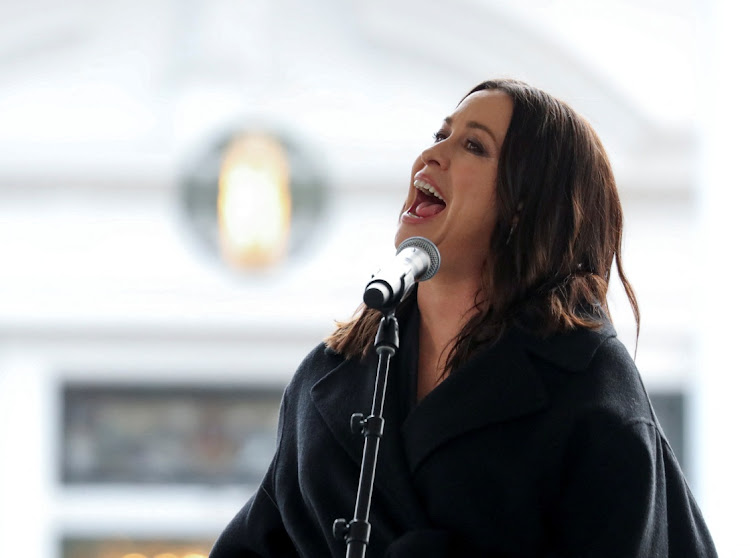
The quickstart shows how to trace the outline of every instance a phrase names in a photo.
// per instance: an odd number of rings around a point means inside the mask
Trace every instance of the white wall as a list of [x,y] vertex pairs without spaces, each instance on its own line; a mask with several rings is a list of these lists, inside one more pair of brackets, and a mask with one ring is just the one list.
[[[413,158],[466,90],[485,76],[515,75],[560,95],[593,121],[612,157],[626,210],[625,266],[642,304],[643,322],[637,360],[649,388],[685,391],[693,411],[689,458],[696,491],[723,556],[743,556],[741,505],[748,498],[742,432],[742,375],[742,298],[716,305],[714,270],[721,269],[720,295],[743,284],[743,191],[746,114],[733,108],[742,105],[741,53],[746,51],[734,4],[719,0],[714,27],[701,27],[700,10],[677,0],[653,2],[512,2],[427,0],[360,2],[282,0],[250,3],[227,0],[132,2],[6,2],[0,30],[0,538],[6,555],[53,558],[60,534],[110,533],[115,527],[134,534],[217,532],[246,495],[239,491],[211,493],[198,489],[90,489],[85,492],[58,485],[59,387],[70,380],[154,382],[153,369],[167,370],[160,381],[283,385],[304,353],[356,306],[368,275],[391,253],[393,229]],[[249,278],[230,273],[200,251],[177,204],[180,174],[204,142],[228,125],[255,119],[278,122],[307,141],[329,173],[331,201],[307,250],[274,272]],[[622,293],[613,289],[615,321],[626,344],[634,350],[634,325]],[[734,324],[735,337],[725,337],[716,322]],[[143,508],[161,510],[157,522],[143,516]]]

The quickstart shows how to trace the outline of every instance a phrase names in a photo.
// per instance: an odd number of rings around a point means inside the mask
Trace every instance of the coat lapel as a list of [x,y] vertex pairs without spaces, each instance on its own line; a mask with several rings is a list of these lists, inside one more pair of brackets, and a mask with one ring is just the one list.
[[[318,381],[311,389],[312,400],[333,435],[358,467],[361,465],[364,441],[363,435],[353,433],[350,428],[350,416],[357,411],[369,416],[372,406],[377,367],[377,356],[373,351],[364,363],[346,360]],[[381,439],[375,479],[375,490],[386,496],[394,505],[388,507],[399,512],[401,523],[417,528],[428,524],[413,487],[403,448],[403,443],[397,419],[397,399],[395,395],[395,380],[390,372],[384,406],[385,432]]]
[[[426,457],[439,447],[464,434],[491,424],[511,420],[537,412],[547,405],[547,393],[529,357],[530,352],[563,368],[573,371],[586,369],[602,342],[616,334],[611,325],[606,322],[599,331],[579,330],[571,333],[554,335],[546,339],[512,330],[493,346],[479,354],[450,375],[417,405],[399,428],[394,378],[389,377],[384,410],[385,432],[381,442],[374,487],[390,499],[402,513],[406,525],[426,525],[425,517],[411,482],[412,476]],[[349,422],[352,413],[369,414],[372,404],[378,356],[373,353],[364,363],[346,360],[317,382],[311,389],[312,400],[335,438],[359,467],[362,458],[363,436],[351,432]]]
[[463,434],[490,424],[505,421],[535,412],[545,406],[547,398],[544,388],[525,352],[511,337],[506,336],[494,346],[478,355],[450,375],[421,401],[405,421],[402,427],[408,464],[411,471],[415,472],[423,460],[438,447]]
[[375,370],[373,366],[373,359],[368,358],[364,364],[351,360],[345,360],[315,383],[311,389],[311,397],[318,411],[338,442],[355,462],[360,463],[362,451],[362,437],[351,432],[349,424],[350,416],[357,411],[367,415],[371,407],[371,399],[375,381]]
[[440,446],[463,434],[490,424],[511,420],[539,411],[547,405],[548,398],[545,388],[529,356],[530,352],[562,368],[573,372],[585,370],[602,343],[617,334],[609,321],[604,321],[598,330],[581,329],[544,337],[526,333],[519,329],[512,329],[493,346],[483,351],[449,376],[420,402],[403,424],[402,429],[408,465],[413,473],[428,455]]

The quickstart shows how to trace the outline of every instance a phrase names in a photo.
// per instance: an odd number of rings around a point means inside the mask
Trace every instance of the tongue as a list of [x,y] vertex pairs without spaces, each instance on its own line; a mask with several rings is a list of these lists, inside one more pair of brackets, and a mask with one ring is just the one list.
[[435,215],[440,212],[445,208],[444,204],[425,201],[417,205],[415,209],[415,214],[421,217],[429,217]]

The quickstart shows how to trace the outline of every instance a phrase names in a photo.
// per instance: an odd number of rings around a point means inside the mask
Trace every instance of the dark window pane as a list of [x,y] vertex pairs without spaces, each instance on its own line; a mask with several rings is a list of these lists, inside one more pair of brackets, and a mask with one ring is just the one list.
[[199,388],[67,385],[63,393],[63,425],[62,478],[65,483],[222,483],[256,484],[260,481],[271,460],[275,447],[276,429],[281,390]]
[[656,415],[685,474],[689,476],[687,470],[685,440],[686,436],[685,429],[685,395],[681,392],[655,392],[651,391],[650,396]]

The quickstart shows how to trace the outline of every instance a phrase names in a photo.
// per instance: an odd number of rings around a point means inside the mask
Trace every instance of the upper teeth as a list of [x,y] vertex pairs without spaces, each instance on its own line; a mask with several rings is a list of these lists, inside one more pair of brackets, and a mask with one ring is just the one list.
[[442,197],[436,190],[435,188],[428,183],[419,179],[415,179],[414,184],[415,188],[419,189],[436,197],[442,201],[446,201]]

